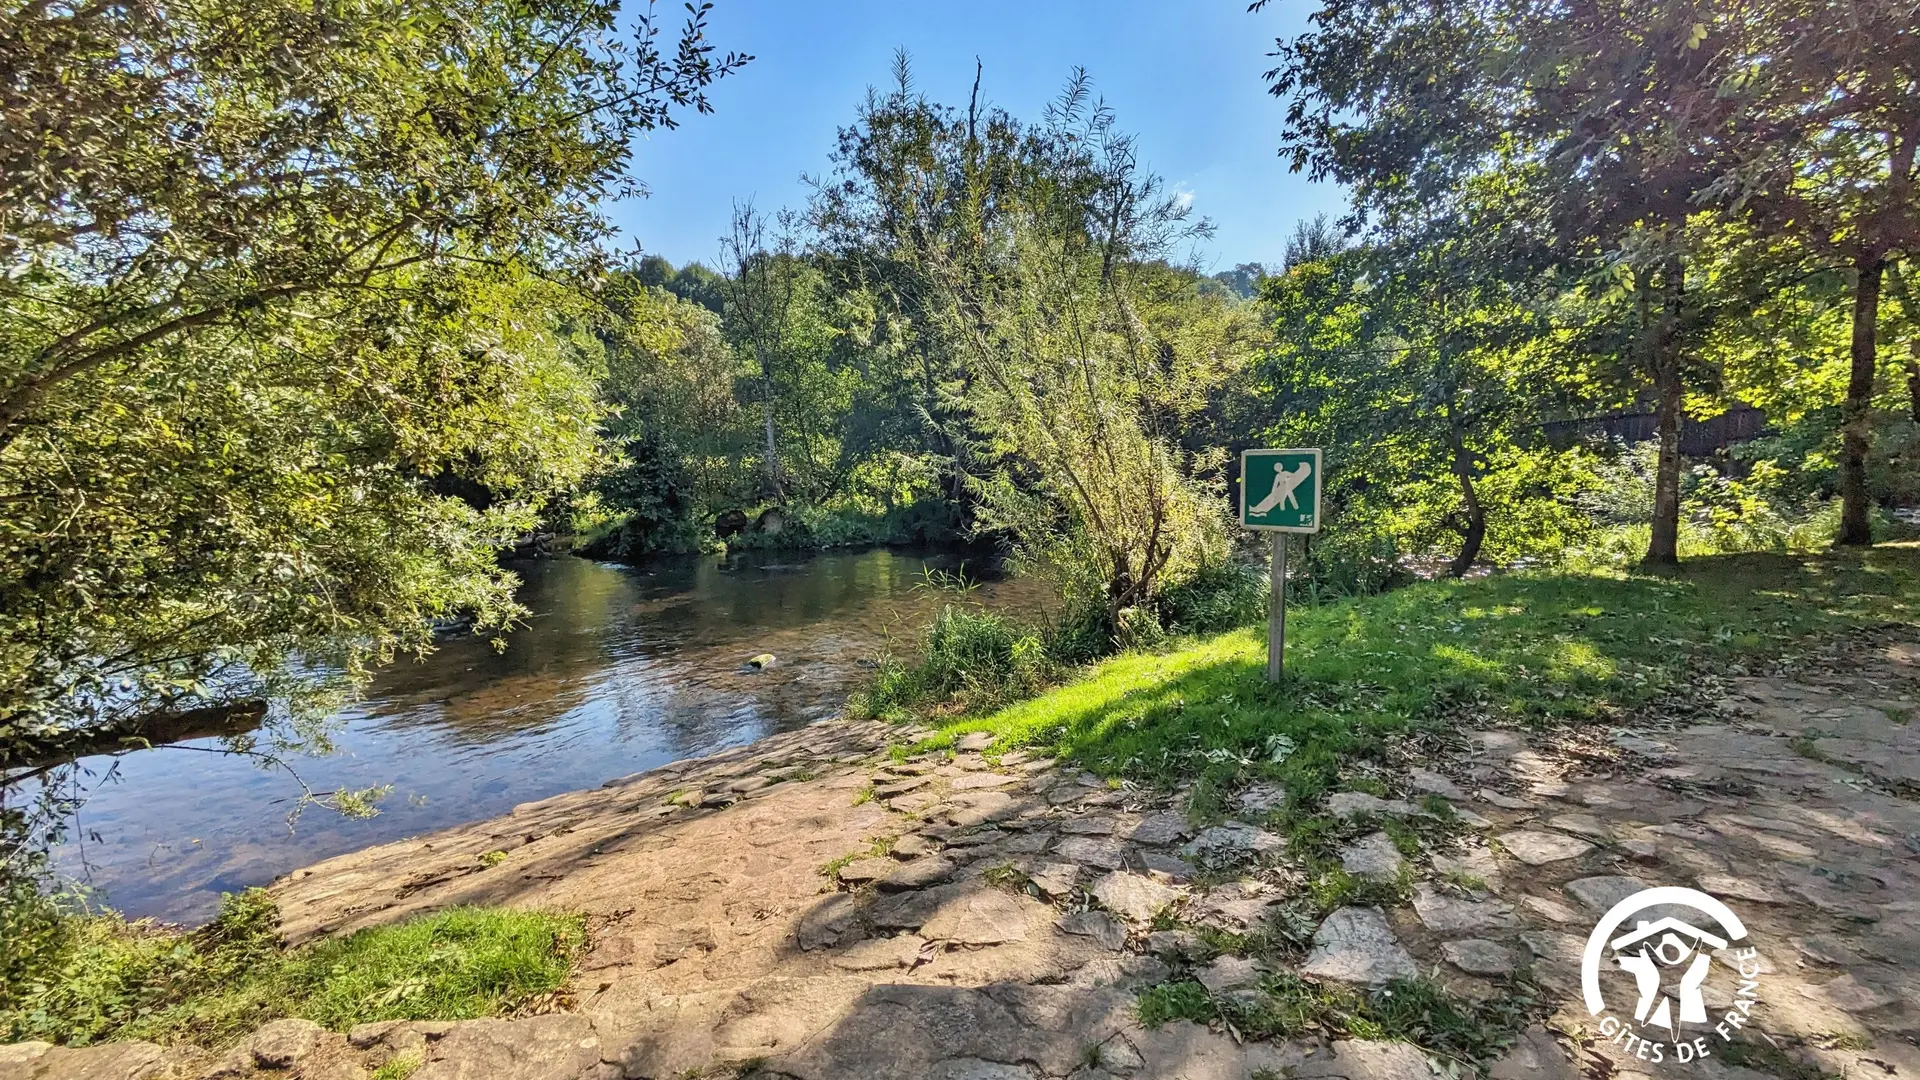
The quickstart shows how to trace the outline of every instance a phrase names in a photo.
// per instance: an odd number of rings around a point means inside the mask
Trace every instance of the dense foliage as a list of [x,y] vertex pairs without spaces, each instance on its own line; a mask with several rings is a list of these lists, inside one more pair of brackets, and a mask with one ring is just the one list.
[[0,3],[0,507],[0,775],[0,883],[15,881],[38,847],[31,777],[55,782],[75,755],[193,734],[233,734],[271,716],[297,719],[398,650],[426,649],[436,620],[505,627],[519,612],[495,553],[529,530],[545,504],[580,481],[597,454],[596,359],[579,323],[609,230],[598,203],[628,189],[629,139],[706,105],[705,88],[746,59],[711,56],[701,8],[670,38],[646,11],[625,38],[612,0],[361,4],[144,0],[90,4]]
[[[1802,490],[1840,495],[1838,541],[1869,543],[1874,508],[1892,505],[1902,486],[1874,473],[1911,459],[1917,369],[1907,362],[1905,394],[1886,375],[1881,340],[1920,341],[1920,316],[1899,292],[1896,309],[1881,301],[1888,270],[1920,249],[1914,151],[1920,140],[1920,11],[1910,2],[1713,4],[1637,2],[1598,5],[1520,0],[1332,0],[1312,16],[1308,32],[1278,43],[1270,89],[1288,102],[1284,152],[1299,169],[1352,186],[1352,227],[1385,268],[1366,277],[1350,340],[1378,341],[1363,325],[1412,289],[1430,335],[1490,353],[1498,370],[1533,387],[1537,414],[1562,418],[1638,404],[1658,414],[1658,449],[1645,561],[1670,564],[1678,556],[1687,515],[1682,435],[1686,415],[1712,416],[1736,400],[1766,404],[1801,456],[1781,459]],[[1535,326],[1481,310],[1460,321],[1449,311],[1492,282]],[[1462,484],[1463,539],[1474,537],[1475,495]],[[1429,256],[1464,243],[1474,249],[1464,262]],[[1550,350],[1548,371],[1527,373]],[[1419,334],[1392,337],[1420,349]]]

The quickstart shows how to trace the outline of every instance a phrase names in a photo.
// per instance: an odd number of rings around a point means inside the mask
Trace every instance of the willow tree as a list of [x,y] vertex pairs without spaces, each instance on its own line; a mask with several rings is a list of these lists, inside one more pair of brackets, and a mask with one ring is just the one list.
[[1085,75],[1077,75],[1023,150],[1022,172],[1008,200],[1004,229],[988,238],[984,262],[934,261],[934,276],[947,325],[974,376],[973,410],[1004,455],[1004,464],[981,482],[987,522],[1005,527],[1027,553],[1083,598],[1101,601],[1109,628],[1124,641],[1134,628],[1132,610],[1147,608],[1172,573],[1225,553],[1224,449],[1192,453],[1180,445],[1180,433],[1206,406],[1210,389],[1248,360],[1258,331],[1247,309],[1202,287],[1199,275],[1167,265],[1178,243],[1205,230],[1155,176],[1140,166],[1133,141],[1116,130],[1112,114],[1092,99]]

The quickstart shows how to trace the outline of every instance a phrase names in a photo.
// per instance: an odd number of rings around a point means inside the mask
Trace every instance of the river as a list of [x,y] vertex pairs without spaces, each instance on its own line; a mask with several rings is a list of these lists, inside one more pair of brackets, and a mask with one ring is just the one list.
[[[393,785],[375,817],[355,820],[311,806],[289,827],[299,788],[285,773],[213,751],[212,739],[83,762],[91,793],[60,856],[60,866],[103,892],[105,903],[130,915],[193,923],[213,913],[220,893],[260,884],[317,859],[507,812],[513,806],[832,717],[884,648],[910,649],[937,608],[953,597],[925,587],[925,571],[963,569],[955,555],[878,550],[848,554],[744,553],[625,567],[566,557],[515,565],[531,617],[500,652],[476,636],[453,636],[424,660],[403,659],[377,673],[361,700],[334,720],[334,754],[290,760],[313,791]],[[988,579],[968,599],[999,610],[1033,611],[1044,594],[1032,581]],[[758,672],[744,662],[760,652],[778,658],[772,669]]]

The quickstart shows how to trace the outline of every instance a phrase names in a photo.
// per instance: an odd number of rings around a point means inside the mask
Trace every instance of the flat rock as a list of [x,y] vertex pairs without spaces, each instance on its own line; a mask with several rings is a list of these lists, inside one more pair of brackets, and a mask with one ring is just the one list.
[[1511,905],[1494,899],[1467,899],[1443,893],[1423,883],[1416,886],[1413,901],[1415,912],[1426,928],[1437,933],[1450,933],[1513,928],[1521,924]]
[[893,799],[924,787],[931,782],[931,777],[926,775],[917,775],[902,777],[889,777],[885,782],[877,783],[874,788],[874,797],[883,801]]
[[428,1062],[412,1076],[412,1080],[572,1080],[601,1060],[601,1044],[591,1020],[583,1015],[554,1013],[515,1020],[474,1020],[459,1023],[439,1040]]
[[951,790],[957,792],[1000,788],[1014,783],[1018,778],[1014,776],[992,772],[976,772],[956,777],[951,784]]
[[944,902],[919,928],[921,936],[931,940],[943,940],[965,945],[994,945],[1027,939],[1027,905],[1000,890],[988,888],[967,892]]
[[1534,808],[1535,804],[1529,800],[1513,797],[1489,788],[1481,788],[1476,793],[1479,798],[1497,807],[1510,810],[1521,810]]
[[1060,832],[1067,835],[1112,837],[1118,824],[1117,819],[1105,813],[1086,813],[1067,816],[1059,821],[1058,827]]
[[1251,958],[1223,955],[1216,958],[1208,965],[1195,971],[1195,978],[1210,991],[1217,994],[1254,985],[1264,973],[1257,962]]
[[1476,841],[1453,853],[1438,853],[1431,856],[1431,862],[1435,871],[1442,875],[1450,875],[1464,885],[1478,881],[1482,887],[1495,892],[1500,891],[1502,880],[1497,861],[1491,849],[1481,842]]
[[1167,812],[1148,816],[1138,823],[1129,834],[1129,839],[1137,843],[1157,846],[1171,844],[1190,835],[1192,831],[1183,815]]
[[1167,853],[1159,851],[1145,851],[1140,853],[1140,864],[1153,875],[1164,878],[1172,883],[1181,884],[1191,881],[1197,869],[1189,862]]
[[1492,1065],[1489,1072],[1490,1080],[1581,1080],[1583,1074],[1573,1063],[1567,1053],[1544,1027],[1536,1024],[1521,1033],[1512,1048]]
[[1272,781],[1261,781],[1253,784],[1236,795],[1234,799],[1235,808],[1239,813],[1264,816],[1274,810],[1284,807],[1287,796],[1284,786]]
[[1184,894],[1183,890],[1163,884],[1144,876],[1123,871],[1114,871],[1095,881],[1088,892],[1105,908],[1130,921],[1142,923],[1148,922],[1162,909],[1180,899]]
[[1166,930],[1149,933],[1145,940],[1146,948],[1149,953],[1161,955],[1173,955],[1191,959],[1204,955],[1209,946],[1200,936],[1189,930]]
[[1892,1004],[1900,999],[1900,994],[1893,990],[1880,988],[1861,981],[1850,972],[1821,985],[1800,985],[1797,990],[1801,995],[1812,1000],[1824,1002],[1848,1013],[1870,1012]]
[[1578,857],[1593,850],[1593,845],[1583,840],[1559,833],[1528,830],[1519,830],[1498,835],[1496,839],[1505,850],[1527,865],[1538,866]]
[[1553,899],[1529,895],[1519,898],[1520,904],[1530,910],[1555,922],[1569,923],[1581,920],[1581,913],[1570,906]]
[[245,1040],[245,1049],[254,1062],[261,1067],[271,1069],[288,1069],[315,1051],[329,1032],[322,1026],[309,1020],[288,1018],[269,1021]]
[[1280,836],[1261,828],[1241,822],[1227,822],[1203,830],[1181,850],[1183,854],[1200,862],[1218,865],[1229,865],[1284,850],[1286,841]]
[[983,731],[976,731],[965,734],[953,743],[953,749],[961,753],[983,751],[993,744],[995,737],[992,733]]
[[1062,838],[1052,853],[1054,859],[1105,870],[1115,869],[1124,864],[1127,848],[1118,840],[1078,836]]
[[917,834],[907,834],[897,838],[888,853],[896,859],[908,860],[918,858],[933,850],[933,843],[925,837]]
[[1242,881],[1221,886],[1190,903],[1192,921],[1198,924],[1231,930],[1251,929],[1260,926],[1278,897],[1256,882]]
[[965,793],[965,798],[948,812],[947,818],[955,827],[966,828],[1015,816],[1021,807],[1012,796],[996,789]]
[[894,970],[913,966],[927,942],[918,936],[908,934],[891,937],[866,939],[829,955],[828,960],[831,965],[842,970],[861,972]]
[[1545,823],[1551,828],[1570,833],[1601,843],[1608,842],[1611,838],[1611,831],[1600,822],[1594,815],[1577,813],[1552,815]]
[[942,882],[949,878],[957,868],[957,863],[945,857],[932,857],[901,863],[894,863],[891,871],[874,882],[879,890],[892,892],[919,889]]
[[795,943],[803,952],[821,948],[834,943],[853,926],[859,915],[859,907],[854,898],[846,893],[835,893],[826,897],[802,916],[794,932]]
[[1076,884],[1080,873],[1080,866],[1072,863],[1050,862],[1041,865],[1029,874],[1029,879],[1047,898],[1056,899],[1068,895]]
[[1566,884],[1565,891],[1583,906],[1596,913],[1603,913],[1622,900],[1648,887],[1645,883],[1629,877],[1602,875],[1574,880]]
[[976,1058],[968,1057],[950,1059],[935,1063],[927,1074],[929,1080],[1036,1080],[1036,1074],[1024,1065],[1007,1064]]
[[859,858],[840,867],[836,873],[840,881],[852,885],[868,884],[889,876],[901,865],[891,859],[876,857]]
[[1775,886],[1746,877],[1722,874],[1702,874],[1695,879],[1700,889],[1720,899],[1734,898],[1760,904],[1781,904],[1790,902],[1790,898]]
[[891,810],[909,814],[921,814],[938,805],[943,801],[941,796],[935,792],[922,790],[884,799]]
[[1353,842],[1341,853],[1342,868],[1352,876],[1374,881],[1391,881],[1397,878],[1404,863],[1404,858],[1390,836],[1383,831],[1377,831]]
[[1393,979],[1417,977],[1417,969],[1411,957],[1397,940],[1380,909],[1368,907],[1345,907],[1330,914],[1316,930],[1308,957],[1301,970],[1309,976],[1368,986],[1381,985]]
[[1466,798],[1466,793],[1447,777],[1435,771],[1423,769],[1414,769],[1409,774],[1409,784],[1413,791],[1422,794],[1433,795],[1452,800],[1462,800]]
[[1326,812],[1343,819],[1365,814],[1376,816],[1410,816],[1418,811],[1410,802],[1399,800],[1387,800],[1362,792],[1339,792],[1327,797]]
[[1088,910],[1061,915],[1056,924],[1063,933],[1093,938],[1110,951],[1118,952],[1125,948],[1128,935],[1127,928],[1106,912]]
[[0,1044],[0,1067],[23,1067],[31,1064],[55,1048],[52,1044],[41,1041],[29,1041],[20,1043]]
[[1486,975],[1504,975],[1512,972],[1516,966],[1516,957],[1512,949],[1498,943],[1482,939],[1466,939],[1442,943],[1442,951],[1448,962],[1471,974]]

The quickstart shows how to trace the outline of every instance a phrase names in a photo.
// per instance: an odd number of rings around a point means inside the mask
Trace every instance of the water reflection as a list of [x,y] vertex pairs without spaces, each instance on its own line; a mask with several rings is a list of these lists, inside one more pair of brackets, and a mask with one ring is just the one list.
[[[289,778],[237,759],[202,752],[209,742],[89,762],[101,784],[81,815],[79,838],[61,852],[67,870],[86,873],[123,912],[186,920],[206,917],[222,891],[259,883],[318,858],[504,812],[514,805],[809,723],[835,713],[870,659],[888,640],[914,637],[943,598],[919,587],[927,568],[959,569],[953,556],[878,551],[806,557],[783,553],[682,560],[631,569],[566,558],[517,566],[526,581],[520,597],[534,614],[501,654],[483,639],[455,637],[424,661],[403,660],[378,674],[363,701],[341,717],[337,754],[294,763],[314,790],[393,784],[379,817],[356,822],[309,810],[291,833],[284,821],[298,790]],[[1041,595],[1030,582],[988,581],[971,598],[996,609],[1032,609]],[[779,657],[778,666],[763,672],[746,667],[746,658],[764,651]]]

